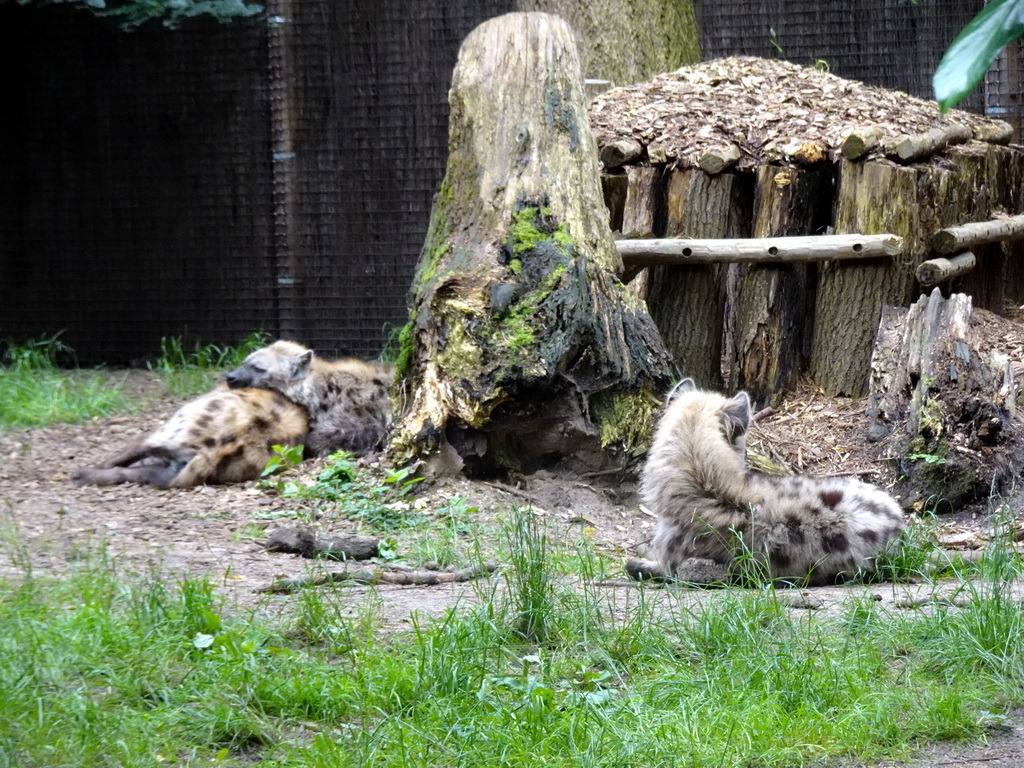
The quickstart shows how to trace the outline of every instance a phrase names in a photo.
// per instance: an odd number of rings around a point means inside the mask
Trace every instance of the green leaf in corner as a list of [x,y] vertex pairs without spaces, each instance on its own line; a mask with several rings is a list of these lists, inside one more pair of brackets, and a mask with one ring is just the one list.
[[1024,0],[993,0],[969,23],[948,48],[933,76],[933,90],[943,112],[958,103],[981,81],[998,54],[1006,45],[1024,34]]

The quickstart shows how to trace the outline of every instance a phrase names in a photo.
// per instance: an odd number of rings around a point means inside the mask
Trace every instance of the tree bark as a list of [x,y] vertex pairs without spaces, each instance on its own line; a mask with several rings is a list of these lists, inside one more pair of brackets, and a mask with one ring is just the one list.
[[425,459],[428,471],[466,470],[477,475],[532,470],[564,459],[589,468],[628,459],[647,445],[659,396],[674,373],[670,358],[641,300],[614,277],[622,267],[612,241],[598,175],[597,149],[589,126],[578,59],[568,24],[552,15],[509,14],[483,23],[464,41],[453,76],[448,164],[414,280],[410,324],[403,333],[396,401],[401,405],[388,449],[399,463]]
[[[735,348],[730,370],[734,379],[729,389],[744,388],[755,402],[762,403],[794,384],[804,367],[812,318],[814,282],[808,264],[759,265],[746,266],[741,273],[735,315]],[[824,186],[821,175],[811,170],[762,166],[758,170],[755,193],[753,237],[797,236],[811,233],[816,225],[817,202]]]
[[[703,266],[661,266],[651,268],[647,298],[652,316],[683,374],[694,379],[699,387],[721,388],[721,360],[723,344],[723,319],[725,300],[725,267],[707,265]],[[734,238],[748,236],[746,226],[750,219],[750,192],[737,174],[727,173],[711,176],[696,168],[671,171],[668,181],[666,235],[671,236],[701,238]]]
[[935,185],[948,178],[949,172],[927,168],[898,166],[883,160],[852,162],[843,160],[839,165],[834,224],[836,233],[891,233],[903,238],[904,248],[900,256],[887,260],[825,263],[820,266],[810,367],[814,380],[830,395],[862,396],[867,393],[871,355],[882,305],[905,306],[917,290],[913,272],[927,250],[927,239],[939,227]]

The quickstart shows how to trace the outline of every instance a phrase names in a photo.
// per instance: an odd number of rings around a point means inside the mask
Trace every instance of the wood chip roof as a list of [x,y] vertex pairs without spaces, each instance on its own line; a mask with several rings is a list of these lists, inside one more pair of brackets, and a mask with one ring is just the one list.
[[786,61],[736,56],[684,67],[639,84],[610,90],[594,98],[590,111],[591,125],[600,147],[623,138],[633,138],[647,150],[641,162],[674,163],[686,167],[695,165],[705,151],[731,143],[737,145],[743,154],[738,166],[745,169],[778,159],[777,145],[816,141],[823,144],[834,162],[844,139],[851,131],[873,125],[883,127],[885,143],[959,122],[975,131],[995,128],[1000,122],[955,109],[940,117],[937,102],[839,77],[818,69],[800,66]]

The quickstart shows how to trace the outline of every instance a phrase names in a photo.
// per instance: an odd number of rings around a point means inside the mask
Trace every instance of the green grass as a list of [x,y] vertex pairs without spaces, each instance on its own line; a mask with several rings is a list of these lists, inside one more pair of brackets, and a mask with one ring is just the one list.
[[531,513],[512,512],[501,534],[502,547],[519,547],[521,557],[489,581],[476,582],[476,599],[436,620],[415,618],[409,630],[384,629],[375,602],[357,603],[345,589],[308,589],[286,599],[291,618],[268,624],[263,611],[240,615],[220,604],[209,581],[192,578],[167,587],[157,575],[141,577],[121,573],[102,555],[78,564],[63,581],[25,571],[0,590],[0,766],[266,765],[273,766],[791,766],[899,757],[926,740],[975,738],[1004,710],[1024,702],[1024,618],[1008,587],[1021,567],[1007,547],[982,560],[976,580],[961,582],[966,607],[937,604],[928,610],[889,613],[868,596],[850,596],[837,619],[821,619],[788,609],[773,590],[719,590],[703,609],[684,591],[641,588],[622,594],[569,581],[549,567],[551,559],[576,559],[576,574],[599,576],[602,567],[587,546],[560,553]]
[[[73,350],[58,339],[59,334],[42,340],[7,345],[0,368],[0,428],[38,427],[56,423],[79,422],[139,408],[143,403],[127,394],[124,388],[124,374],[99,369],[78,369]],[[162,339],[162,355],[148,367],[161,378],[168,392],[181,397],[188,397],[211,389],[220,373],[240,363],[248,354],[266,343],[266,334],[253,334],[235,346],[197,345],[189,352],[177,338]]]
[[148,367],[159,374],[169,392],[179,397],[188,397],[208,391],[213,387],[219,374],[236,367],[251,353],[269,343],[269,336],[261,331],[250,335],[235,345],[224,345],[195,343],[191,349],[186,348],[180,337],[161,338],[161,356]]
[[54,336],[40,341],[29,341],[22,345],[7,344],[0,367],[0,429],[43,426],[58,422],[79,422],[129,409],[130,402],[123,392],[123,377],[101,370],[67,370],[60,367],[74,363],[73,351]]

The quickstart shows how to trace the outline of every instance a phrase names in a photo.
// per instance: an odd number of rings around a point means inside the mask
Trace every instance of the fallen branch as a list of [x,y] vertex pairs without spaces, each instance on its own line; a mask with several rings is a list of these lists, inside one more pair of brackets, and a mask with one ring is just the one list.
[[931,247],[939,253],[950,253],[977,245],[1024,238],[1024,214],[1007,217],[995,218],[989,221],[975,222],[940,230],[931,238]]
[[325,571],[300,577],[278,580],[255,591],[261,593],[277,593],[290,592],[306,587],[330,584],[365,585],[430,586],[449,583],[465,582],[494,572],[498,566],[492,560],[482,564],[455,571],[402,570],[398,571],[375,567],[360,567],[346,568],[340,571]]
[[851,161],[864,157],[880,144],[884,136],[884,128],[876,125],[858,129],[852,132],[845,138],[841,147],[841,153],[844,158]]
[[924,159],[943,150],[946,146],[965,143],[971,140],[973,135],[971,129],[961,124],[952,124],[946,127],[934,129],[921,134],[906,136],[901,140],[887,153],[890,158],[903,163],[909,163]]
[[976,257],[971,251],[964,251],[956,255],[948,258],[941,257],[924,261],[917,267],[916,274],[917,279],[923,287],[931,287],[972,270],[976,265]]
[[739,239],[646,239],[642,240],[622,239],[614,243],[626,267],[671,264],[685,265],[715,263],[767,263],[804,262],[891,257],[902,252],[903,244],[901,237],[890,234],[873,235],[832,235]]
[[380,538],[358,535],[317,536],[309,527],[295,526],[278,528],[273,531],[264,545],[265,551],[297,554],[307,558],[322,557],[341,560],[366,560],[379,555]]

